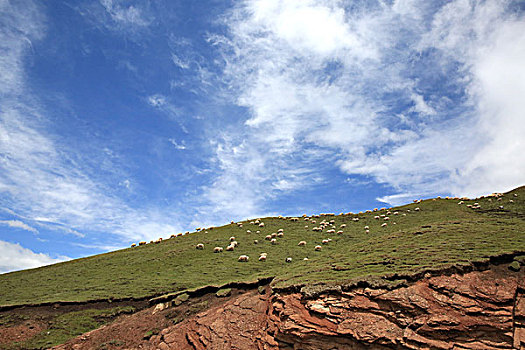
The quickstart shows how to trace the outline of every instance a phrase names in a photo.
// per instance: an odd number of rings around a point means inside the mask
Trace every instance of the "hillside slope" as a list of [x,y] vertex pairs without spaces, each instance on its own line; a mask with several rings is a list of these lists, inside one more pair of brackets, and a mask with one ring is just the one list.
[[[51,303],[60,301],[81,302],[106,299],[143,298],[207,286],[275,277],[272,284],[273,288],[288,288],[319,284],[349,284],[364,280],[382,284],[391,283],[385,276],[410,275],[423,271],[442,268],[452,265],[464,265],[486,261],[492,256],[525,251],[525,187],[521,187],[498,198],[482,198],[474,200],[464,200],[462,205],[457,199],[430,199],[388,210],[355,214],[301,218],[297,222],[286,218],[262,218],[265,227],[250,224],[250,220],[239,225],[233,224],[165,240],[158,244],[150,244],[39,268],[0,275],[0,306],[11,306],[27,304]],[[212,252],[215,246],[226,248],[232,235],[239,244],[234,251]],[[329,233],[332,226],[328,226],[321,232],[312,231],[324,220],[334,222],[333,229],[344,233]],[[275,245],[264,239],[267,234],[275,233],[283,228],[284,237],[277,237]],[[239,255],[249,255],[249,262],[238,262]],[[261,252],[267,252],[267,261],[257,261]],[[315,245],[322,245],[322,251],[314,251]],[[200,243],[204,244],[204,250],[194,248]],[[305,240],[307,246],[298,246],[298,242]],[[332,239],[328,244],[321,244],[323,239]],[[291,263],[284,262],[287,257],[293,258]]]
[[[525,345],[525,276],[525,189],[521,187],[503,195],[472,200],[430,199],[399,207],[356,214],[310,216],[298,218],[261,218],[264,228],[255,224],[255,219],[193,233],[159,242],[35,269],[0,275],[0,349],[42,349],[65,343],[60,349],[171,348],[175,349],[252,348],[284,349],[298,347],[307,349],[386,348],[448,348],[455,346],[476,349],[522,349]],[[239,244],[233,251],[214,252],[214,247],[227,247],[233,235]],[[249,262],[238,262],[239,255],[249,255]],[[276,235],[274,244],[264,238],[272,233]],[[267,253],[266,261],[257,260],[262,252]]]

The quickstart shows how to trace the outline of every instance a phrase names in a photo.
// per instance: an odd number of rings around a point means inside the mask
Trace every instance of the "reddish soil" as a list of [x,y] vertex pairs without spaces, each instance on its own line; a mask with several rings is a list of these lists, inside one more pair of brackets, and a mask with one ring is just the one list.
[[518,349],[525,350],[525,268],[518,272],[510,271],[506,265],[498,265],[488,270],[437,276],[427,276],[404,287],[389,290],[380,288],[356,288],[346,291],[332,291],[308,298],[297,292],[272,292],[268,285],[263,295],[256,289],[235,289],[230,297],[219,298],[212,293],[194,297],[178,306],[173,306],[169,303],[160,303],[131,315],[120,316],[112,323],[73,339],[55,349],[243,349],[458,349]]
[[[307,300],[301,293],[271,293],[270,288],[262,295],[255,290],[240,291],[225,299],[207,296],[210,301],[204,310],[191,314],[186,312],[204,297],[193,299],[180,306],[155,312],[153,307],[70,341],[56,349],[93,349],[110,340],[118,339],[124,343],[113,348],[140,349],[276,349],[494,349],[525,349],[525,272],[511,272],[504,266],[496,266],[486,271],[424,278],[408,286],[392,290],[365,288],[359,288],[344,292],[329,292]],[[148,339],[144,339],[144,332],[158,327],[159,332]]]
[[8,344],[14,342],[18,342],[26,340],[31,338],[46,328],[46,325],[41,322],[38,322],[33,320],[29,320],[21,324],[16,325],[7,327],[0,327],[0,349],[2,344]]

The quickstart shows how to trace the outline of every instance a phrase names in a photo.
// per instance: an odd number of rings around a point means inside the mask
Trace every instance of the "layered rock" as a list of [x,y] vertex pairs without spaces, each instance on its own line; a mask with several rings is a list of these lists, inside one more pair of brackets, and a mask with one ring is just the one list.
[[421,349],[525,349],[525,279],[523,271],[514,273],[502,265],[486,271],[425,278],[409,286],[392,290],[365,288],[322,294],[312,299],[305,299],[301,293],[266,294],[261,295],[255,291],[244,293],[229,300],[219,307],[209,309],[178,324],[165,329],[157,336],[151,339],[144,347],[158,349]]

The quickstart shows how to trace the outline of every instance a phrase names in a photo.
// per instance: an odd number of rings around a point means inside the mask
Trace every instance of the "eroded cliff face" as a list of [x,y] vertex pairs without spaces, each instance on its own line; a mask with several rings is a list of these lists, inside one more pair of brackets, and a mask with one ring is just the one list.
[[321,294],[313,299],[305,299],[301,293],[271,294],[269,290],[263,296],[255,290],[241,294],[216,307],[209,309],[164,330],[141,346],[150,349],[366,349],[525,349],[525,277],[523,272],[514,272],[501,265],[486,271],[425,278],[409,286],[392,290],[364,288],[343,292]]

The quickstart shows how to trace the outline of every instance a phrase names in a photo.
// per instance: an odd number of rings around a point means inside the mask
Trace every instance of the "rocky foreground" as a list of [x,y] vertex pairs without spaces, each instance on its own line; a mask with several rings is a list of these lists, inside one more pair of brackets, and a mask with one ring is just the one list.
[[127,335],[117,348],[168,349],[453,349],[525,349],[525,267],[518,270],[507,264],[489,265],[486,270],[433,276],[429,274],[405,286],[390,290],[370,287],[354,288],[347,291],[335,288],[317,295],[307,295],[297,292],[272,292],[270,287],[236,291],[228,298],[218,298],[207,308],[188,317],[180,318],[175,322],[157,322],[159,329],[153,334],[144,336],[143,324],[152,323],[151,318],[163,319],[185,305],[158,304],[133,315],[127,315],[113,323],[74,339],[55,349],[91,349],[100,347],[101,342],[108,344],[118,335]]

